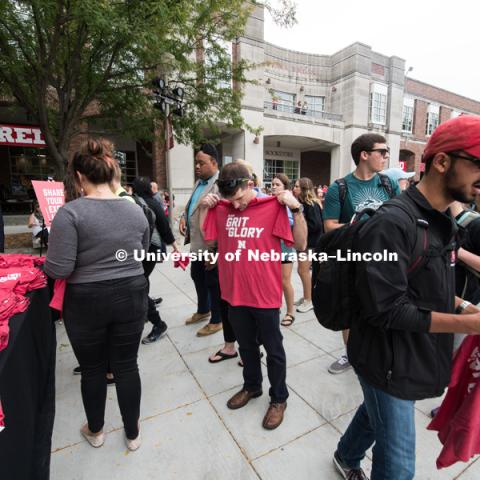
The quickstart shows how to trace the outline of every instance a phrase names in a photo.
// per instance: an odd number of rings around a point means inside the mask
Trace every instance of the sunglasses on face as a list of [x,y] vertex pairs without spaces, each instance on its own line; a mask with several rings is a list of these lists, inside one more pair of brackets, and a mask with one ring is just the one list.
[[238,179],[226,180],[217,180],[216,182],[219,188],[225,190],[232,190],[236,188],[242,184],[243,183],[250,180],[250,178],[236,178]]
[[478,167],[480,167],[480,158],[464,155],[461,154],[461,151],[460,153],[454,152],[449,152],[448,155],[452,157],[467,160],[472,162]]
[[386,157],[386,155],[390,153],[390,148],[388,147],[386,148],[379,148],[368,150],[366,151],[370,153],[373,152],[378,152],[380,153],[382,157]]

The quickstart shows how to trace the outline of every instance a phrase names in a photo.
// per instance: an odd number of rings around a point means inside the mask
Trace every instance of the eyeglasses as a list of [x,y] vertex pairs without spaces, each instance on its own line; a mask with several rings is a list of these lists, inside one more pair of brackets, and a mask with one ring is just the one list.
[[250,178],[236,178],[238,179],[226,180],[217,180],[216,182],[219,187],[220,188],[226,190],[232,190],[236,188],[245,182],[251,180]]
[[456,152],[449,152],[448,155],[453,157],[456,158],[467,160],[472,162],[476,165],[480,167],[480,158],[475,157],[467,156],[462,155]]
[[365,151],[370,152],[378,152],[380,153],[382,157],[386,157],[386,155],[390,153],[390,148],[388,147],[386,148],[379,148],[368,150]]

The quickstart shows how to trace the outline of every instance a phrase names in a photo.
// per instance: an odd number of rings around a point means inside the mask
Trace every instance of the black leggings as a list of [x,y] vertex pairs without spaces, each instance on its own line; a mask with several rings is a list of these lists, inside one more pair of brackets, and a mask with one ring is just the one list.
[[137,361],[138,350],[147,310],[147,282],[144,275],[98,282],[79,284],[68,284],[65,295],[63,316],[66,330],[81,369],[81,392],[89,429],[95,434],[103,428],[107,390],[106,377],[108,361],[115,379],[118,401],[127,438],[134,439],[138,436],[138,422],[140,414],[141,385]]
[[[167,327],[166,323],[162,320],[154,302],[149,293],[150,286],[149,277],[153,271],[155,267],[157,262],[154,260],[145,260],[141,263],[143,263],[144,270],[144,274],[147,280],[148,284],[147,288],[148,302],[147,318],[150,323],[155,326],[161,328],[165,328]],[[157,253],[157,251],[162,250],[152,244],[147,253]]]

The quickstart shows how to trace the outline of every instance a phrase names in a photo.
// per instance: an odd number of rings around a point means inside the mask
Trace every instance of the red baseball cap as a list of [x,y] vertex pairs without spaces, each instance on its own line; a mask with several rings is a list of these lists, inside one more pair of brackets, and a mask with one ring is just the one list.
[[439,152],[445,152],[464,151],[473,157],[480,158],[480,116],[466,115],[460,115],[441,124],[434,130],[427,144],[422,157],[422,161],[425,162]]

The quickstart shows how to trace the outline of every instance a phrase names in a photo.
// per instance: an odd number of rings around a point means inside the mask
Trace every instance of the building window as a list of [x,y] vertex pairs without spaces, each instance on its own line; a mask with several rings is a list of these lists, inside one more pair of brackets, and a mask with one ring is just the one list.
[[428,107],[425,133],[427,136],[432,134],[432,133],[439,124],[439,106],[433,105],[429,105]]
[[273,95],[276,99],[276,110],[286,112],[293,113],[294,109],[295,101],[295,95],[290,93],[278,91],[274,91],[274,95]]
[[204,43],[204,63],[206,80],[214,83],[217,88],[228,90],[232,88],[232,74],[233,52],[233,43],[222,39],[217,39],[216,44],[206,41]]
[[388,93],[387,86],[378,84],[373,84],[370,95],[370,118],[372,123],[377,124],[384,125],[386,124],[387,108],[387,101]]
[[305,95],[304,100],[306,103],[306,113],[311,116],[317,116],[321,117],[325,109],[325,96],[311,96]]
[[263,180],[264,186],[270,188],[273,177],[278,173],[283,173],[288,176],[289,180],[294,180],[298,178],[299,172],[299,162],[295,160],[266,159],[264,166],[264,176]]
[[455,118],[463,114],[462,113],[462,112],[454,110],[452,110],[451,115],[450,119],[451,118]]
[[412,133],[413,128],[414,106],[414,99],[408,98],[404,99],[402,119],[402,131],[406,133]]

